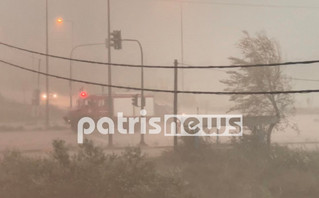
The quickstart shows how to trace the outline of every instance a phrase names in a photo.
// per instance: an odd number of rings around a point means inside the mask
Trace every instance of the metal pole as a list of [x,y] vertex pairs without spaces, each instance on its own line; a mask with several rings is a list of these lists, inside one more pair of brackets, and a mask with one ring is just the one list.
[[[141,109],[142,111],[145,107],[144,104],[145,106],[144,95],[144,58],[142,45],[139,40],[133,39],[122,39],[122,41],[129,41],[136,42],[138,45],[140,50],[141,58]],[[140,145],[142,146],[146,146],[144,134],[142,134],[142,127],[141,129],[141,134]]]
[[[141,67],[142,65],[141,70],[141,110],[145,109],[144,108],[145,103],[144,90],[144,67],[143,56],[143,52],[141,44],[138,42],[140,47],[141,53]],[[141,136],[140,145],[144,145],[144,146],[146,145],[145,141],[144,134],[141,133]]]
[[40,77],[41,67],[41,59],[38,59],[38,68],[37,83],[37,89],[35,98],[36,96],[38,101],[39,99],[39,104],[38,102],[35,108],[35,115],[38,119],[40,116],[40,79],[41,75]]
[[[69,70],[70,74],[69,79],[70,77],[69,86],[70,102],[70,110],[72,109],[73,105],[72,92],[73,94],[72,87],[72,79],[71,81],[72,77],[72,62],[70,59],[70,66]],[[71,25],[71,41],[72,53],[73,51],[73,23],[74,22],[70,21]]]
[[[112,82],[112,78],[111,80],[112,74],[111,75],[112,70],[111,65],[109,65],[108,68],[108,86],[109,84],[108,91],[108,100],[109,116],[112,120],[113,118],[113,105],[112,90],[112,86],[111,88]],[[111,26],[110,9],[110,0],[107,0],[108,18],[108,55],[108,63],[111,63]],[[113,146],[113,135],[111,134],[109,134],[108,142],[108,146],[111,147]]]
[[[70,104],[70,109],[71,111],[73,105],[72,92],[73,94],[72,87],[72,79],[71,81],[72,77],[72,60],[70,60],[69,75],[70,80],[69,83],[69,92],[70,102],[69,100]],[[72,54],[73,50],[72,50],[70,58],[72,57]]]
[[219,129],[217,127],[217,133],[216,140],[216,144],[219,144],[219,134],[218,136],[219,132]]
[[[177,115],[178,111],[178,92],[177,94],[178,88],[178,62],[176,59],[174,62],[175,69],[174,67],[174,115]],[[177,148],[178,143],[177,140],[177,136],[174,136],[174,150],[178,149]],[[177,123],[177,119],[178,118],[174,117],[175,127],[175,133],[177,133],[178,128]]]
[[46,129],[50,128],[49,127],[49,76],[48,78],[49,70],[49,59],[48,55],[49,51],[48,34],[48,0],[46,0],[46,75],[47,73],[46,78],[46,106],[45,121]]
[[[184,30],[183,25],[183,3],[181,0],[180,5],[180,22],[181,26],[180,24],[181,38],[181,63],[183,66],[184,62],[184,35],[183,28]],[[181,85],[182,85],[181,89],[184,90],[184,72],[182,69],[181,78],[182,78],[181,81],[182,82]]]
[[40,78],[41,64],[41,59],[38,59],[38,70],[37,83],[37,89],[40,90]]
[[[105,45],[105,43],[92,43],[90,44],[84,44],[78,45],[73,47],[70,53],[70,59],[74,58],[73,57],[73,54],[76,49],[81,47],[92,46],[101,45]],[[73,101],[72,97],[73,97],[72,85],[72,81],[70,80],[69,83],[70,105],[70,109],[71,109],[73,105]],[[69,75],[70,79],[72,79],[73,75],[73,62],[74,61],[70,60],[69,71]]]
[[[145,105],[144,90],[144,66],[143,49],[141,44],[138,40],[137,43],[139,44],[141,55],[141,110],[143,110],[145,106],[143,105]],[[144,134],[141,133],[140,145],[142,146],[146,146]],[[142,133],[142,129],[141,127],[141,131]]]

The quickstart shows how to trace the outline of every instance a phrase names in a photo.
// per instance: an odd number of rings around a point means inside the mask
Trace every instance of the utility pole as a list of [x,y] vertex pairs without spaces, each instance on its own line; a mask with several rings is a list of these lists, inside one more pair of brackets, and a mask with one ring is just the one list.
[[[140,46],[141,56],[141,110],[144,110],[145,106],[144,88],[144,66],[143,55],[143,51],[142,46],[138,40],[139,48]],[[144,135],[142,132],[142,127],[141,129],[141,136],[140,145],[142,146],[146,146]],[[143,115],[142,117],[144,117]]]
[[[184,29],[183,25],[184,27],[183,16],[183,3],[184,2],[180,1],[180,27],[181,39],[180,37],[181,41],[180,40],[181,44],[181,64],[184,65]],[[181,89],[184,90],[184,72],[182,69],[181,74],[181,79],[182,77],[181,82],[182,82],[181,85]]]
[[217,127],[217,133],[216,140],[216,144],[219,144],[219,129]]
[[40,79],[41,75],[40,77],[41,67],[41,59],[38,59],[38,69],[37,82],[36,97],[36,108],[35,113],[37,118],[38,117],[39,119],[40,115],[40,96],[41,98],[40,93],[41,93],[40,90]]
[[174,150],[176,150],[178,145],[177,138],[177,136],[176,136],[178,128],[176,114],[177,116],[178,110],[178,92],[177,94],[178,88],[178,62],[175,58],[174,64],[175,68],[174,69],[174,112],[175,118],[174,116],[175,128],[174,145]]
[[[108,42],[108,64],[109,62],[108,69],[108,100],[109,116],[111,119],[115,119],[113,117],[113,106],[112,87],[112,72],[111,74],[112,70],[110,63],[112,62],[111,59],[111,27],[110,8],[110,0],[107,0],[107,6],[108,12],[107,10],[108,16]],[[108,142],[108,146],[111,147],[113,146],[113,135],[111,134],[109,134]]]
[[46,75],[47,73],[46,78],[46,106],[45,119],[45,123],[46,129],[49,129],[49,96],[49,76],[48,78],[49,70],[49,59],[48,55],[49,51],[48,34],[48,0],[46,0]]
[[71,112],[73,105],[73,101],[72,94],[73,96],[72,83],[72,71],[73,73],[72,68],[72,60],[70,60],[69,75],[70,80],[69,81],[69,107]]
[[[69,88],[70,102],[69,100],[70,104],[70,111],[72,110],[73,104],[73,100],[72,96],[73,96],[72,84],[72,80],[71,80],[73,76],[72,75],[72,62],[70,59],[70,72],[69,70],[70,74]],[[73,35],[74,33],[73,26],[74,28],[73,21],[69,21],[71,24],[71,47],[73,51],[74,40],[73,42]]]
[[38,68],[37,83],[37,89],[40,90],[40,78],[41,64],[41,59],[38,59]]

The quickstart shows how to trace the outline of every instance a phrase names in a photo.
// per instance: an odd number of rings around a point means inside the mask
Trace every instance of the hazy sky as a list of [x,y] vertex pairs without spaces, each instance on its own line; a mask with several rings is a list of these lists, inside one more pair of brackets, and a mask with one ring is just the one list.
[[[218,1],[204,0],[192,0],[193,3],[183,2],[184,62],[191,65],[229,65],[228,56],[240,56],[236,44],[242,36],[242,31],[246,30],[251,34],[260,31],[265,31],[269,37],[275,38],[280,44],[284,61],[319,59],[319,29],[317,25],[319,17],[319,2],[312,0],[254,0],[221,1],[226,4],[212,3]],[[145,64],[152,65],[172,65],[175,59],[181,59],[180,41],[181,17],[179,0],[111,0],[111,17],[113,30],[122,30],[122,38],[139,39],[144,48]],[[72,46],[89,43],[103,43],[107,35],[107,0],[49,0],[49,50],[50,54],[69,57]],[[45,52],[45,0],[0,0],[0,41],[37,51]],[[0,73],[1,93],[17,98],[22,97],[22,90],[28,98],[36,84],[36,75],[18,71],[1,64]],[[202,71],[192,70],[185,72],[184,90],[202,90],[221,91],[224,87],[217,81],[226,77],[223,70],[216,70]],[[102,66],[74,63],[74,78],[107,83],[107,68]],[[42,58],[42,69],[44,69],[44,57],[23,53],[0,46],[0,58],[18,64],[28,67],[36,68],[38,58]],[[146,70],[146,86],[167,89],[173,88],[172,81],[172,71]],[[123,43],[123,49],[119,51],[113,51],[113,62],[139,64],[140,56],[137,46],[132,43]],[[113,78],[115,83],[123,85],[139,86],[139,69],[114,69]],[[74,58],[107,61],[107,51],[104,45],[99,46],[82,48],[74,51]],[[293,66],[285,69],[288,75],[298,78],[319,79],[318,63],[311,66]],[[68,76],[69,62],[51,59],[50,64],[50,72],[59,75]],[[68,94],[68,82],[52,79],[52,90],[64,95]],[[319,82],[311,82],[293,81],[293,89],[319,88]],[[310,94],[297,97],[298,101],[304,102],[309,97],[315,102],[319,94]],[[210,96],[199,100],[206,100],[214,103],[226,99],[220,96]],[[59,26],[55,21],[57,17],[63,17],[65,23]],[[86,87],[94,92],[99,92],[101,88]],[[269,5],[267,6],[253,6],[255,5]],[[83,85],[76,85],[78,88]]]

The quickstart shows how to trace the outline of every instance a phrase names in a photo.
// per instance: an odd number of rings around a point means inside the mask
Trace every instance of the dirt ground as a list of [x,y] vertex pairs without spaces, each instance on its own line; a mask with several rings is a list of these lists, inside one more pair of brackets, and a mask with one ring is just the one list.
[[[23,129],[9,130],[2,130],[0,133],[0,154],[8,150],[18,150],[24,153],[36,154],[49,153],[52,149],[52,141],[56,139],[64,140],[71,149],[75,149],[78,147],[77,140],[77,134],[66,126],[64,126],[54,130],[50,130],[32,129],[32,127],[23,127]],[[319,121],[319,117],[316,115],[299,115],[294,118],[299,128],[299,132],[288,130],[284,132],[277,132],[273,134],[272,139],[273,143],[289,144],[289,146],[305,148],[318,149],[319,135],[318,131]],[[140,141],[140,134],[137,133],[133,135],[122,135],[117,133],[113,135],[113,140],[114,148],[107,147],[108,143],[108,135],[103,135],[96,132],[94,132],[90,135],[83,136],[93,141],[97,145],[102,147],[108,152],[121,152],[125,147],[132,146],[138,146]],[[173,137],[167,137],[162,134],[156,135],[145,135],[145,141],[148,146],[143,148],[144,150],[152,155],[156,155],[167,149],[172,149],[173,143]],[[221,137],[220,142],[226,142],[226,139]],[[210,140],[215,142],[215,136]],[[299,144],[302,143],[309,142],[305,144]]]
[[[60,130],[21,130],[4,132],[0,132],[0,154],[8,150],[17,150],[22,152],[31,154],[48,153],[52,150],[52,141],[56,139],[64,140],[70,149],[76,149],[78,145],[77,142],[77,134],[69,129],[64,129]],[[140,134],[128,135],[113,134],[113,140],[114,148],[107,147],[108,143],[108,135],[102,135],[97,132],[95,132],[90,135],[84,137],[93,141],[97,145],[103,147],[106,151],[113,152],[119,152],[126,147],[131,146],[138,146],[140,141]],[[153,155],[159,154],[163,150],[172,148],[173,143],[173,139],[170,137],[165,137],[162,135],[145,135],[145,141],[147,146],[143,148],[147,153],[151,153]]]

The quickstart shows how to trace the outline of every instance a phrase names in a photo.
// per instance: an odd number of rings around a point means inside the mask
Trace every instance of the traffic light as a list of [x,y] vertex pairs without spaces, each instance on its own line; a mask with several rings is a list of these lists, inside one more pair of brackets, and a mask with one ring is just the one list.
[[132,105],[138,107],[138,94],[137,94],[133,96],[132,101]]
[[80,97],[83,99],[85,99],[88,95],[86,91],[81,91],[80,93]]
[[119,50],[122,49],[122,42],[121,31],[119,30],[114,30],[111,34],[111,46],[113,46],[115,50]]

